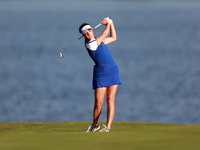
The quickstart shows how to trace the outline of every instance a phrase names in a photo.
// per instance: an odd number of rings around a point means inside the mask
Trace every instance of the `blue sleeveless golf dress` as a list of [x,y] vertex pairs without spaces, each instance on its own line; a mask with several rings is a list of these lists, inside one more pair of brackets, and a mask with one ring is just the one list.
[[93,70],[93,75],[92,88],[94,89],[102,87],[107,87],[109,86],[118,84],[122,84],[119,74],[119,72],[118,68],[111,55],[107,47],[103,41],[98,47],[97,45],[97,41],[98,40],[94,39],[89,41],[87,40],[86,39],[85,45],[89,55],[95,63]]

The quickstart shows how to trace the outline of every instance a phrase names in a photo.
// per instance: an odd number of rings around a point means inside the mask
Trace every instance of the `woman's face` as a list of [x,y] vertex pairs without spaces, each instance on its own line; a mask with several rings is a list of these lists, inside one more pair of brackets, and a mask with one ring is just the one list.
[[95,38],[94,35],[93,30],[92,29],[88,29],[88,31],[87,29],[84,35],[84,36],[87,40],[91,40]]

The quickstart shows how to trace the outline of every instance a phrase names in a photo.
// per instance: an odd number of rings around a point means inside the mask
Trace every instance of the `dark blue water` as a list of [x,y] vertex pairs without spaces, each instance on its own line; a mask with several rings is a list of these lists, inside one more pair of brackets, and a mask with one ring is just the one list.
[[[147,122],[173,123],[184,124],[200,124],[200,68],[199,64],[200,56],[200,2],[196,1],[87,1],[0,1],[0,117],[0,122],[54,122],[77,121],[92,121],[93,104],[92,73],[93,63],[84,47],[84,42],[83,38],[64,52],[64,58],[59,58],[59,51],[80,37],[78,30],[79,26],[84,22],[89,22],[94,28],[104,17],[111,16],[114,22],[117,33],[117,41],[109,45],[110,52],[118,66],[123,85],[119,86],[116,97],[116,110],[114,121]],[[104,102],[102,113],[100,120],[105,122],[106,118],[106,105]],[[94,31],[97,37],[105,27],[101,26]]]

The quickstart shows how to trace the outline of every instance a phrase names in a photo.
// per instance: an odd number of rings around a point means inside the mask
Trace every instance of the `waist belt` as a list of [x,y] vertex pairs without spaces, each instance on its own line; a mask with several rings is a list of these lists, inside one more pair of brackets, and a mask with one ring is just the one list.
[[100,64],[96,64],[97,66],[101,66],[108,65],[114,63],[114,61],[110,62],[112,63]]

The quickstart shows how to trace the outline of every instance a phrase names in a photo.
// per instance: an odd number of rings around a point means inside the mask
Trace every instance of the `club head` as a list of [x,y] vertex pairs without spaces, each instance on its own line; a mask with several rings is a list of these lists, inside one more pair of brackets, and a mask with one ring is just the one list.
[[60,58],[63,58],[64,56],[62,52],[60,52]]

